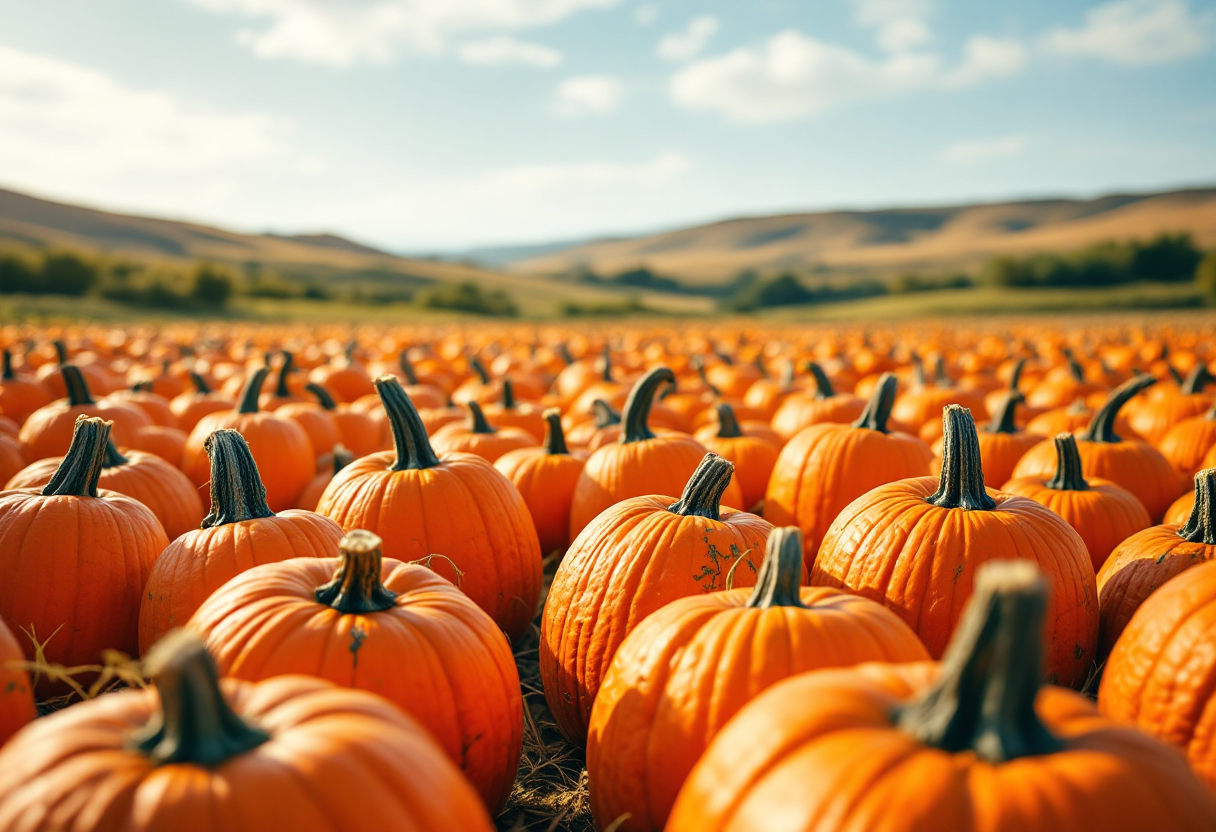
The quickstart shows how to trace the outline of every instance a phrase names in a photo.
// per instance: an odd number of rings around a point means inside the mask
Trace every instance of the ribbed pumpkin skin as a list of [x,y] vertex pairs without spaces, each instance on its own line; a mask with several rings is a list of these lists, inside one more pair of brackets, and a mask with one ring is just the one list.
[[[397,471],[390,470],[396,459],[395,452],[381,452],[358,459],[339,472],[324,491],[316,511],[331,518],[345,530],[366,529],[384,538],[384,556],[408,562],[440,554],[429,564],[434,571],[456,584],[500,625],[512,640],[521,636],[530,625],[540,597],[542,574],[540,544],[523,498],[505,477],[486,460],[470,454],[452,454],[432,468]],[[464,575],[460,578],[444,558],[449,558]]]
[[[99,497],[42,496],[37,488],[0,492],[0,576],[0,614],[11,627],[35,632],[39,641],[49,641],[44,651],[48,662],[69,666],[100,663],[101,652],[109,648],[136,655],[140,596],[159,555],[169,543],[161,524],[146,506],[117,492],[99,491]],[[32,646],[23,645],[27,658],[33,658]]]
[[1097,577],[1097,588],[1101,619],[1100,654],[1107,655],[1136,611],[1150,595],[1172,578],[1194,566],[1216,559],[1216,546],[1186,540],[1178,536],[1178,525],[1158,525],[1146,529],[1128,538],[1114,550]]
[[181,429],[157,426],[140,429],[137,435],[135,448],[157,456],[169,463],[179,470],[185,445],[188,435]]
[[1191,477],[1204,467],[1203,460],[1210,450],[1216,446],[1216,419],[1197,416],[1178,423],[1160,440],[1157,447],[1170,463],[1185,477]]
[[547,702],[563,735],[579,745],[585,741],[593,701],[620,642],[647,616],[676,599],[725,589],[726,576],[739,558],[751,559],[734,571],[734,587],[753,586],[771,525],[755,515],[723,508],[720,521],[668,512],[676,497],[648,496],[625,500],[602,513],[573,541],[555,575],[546,603],[541,625],[540,668]]
[[1175,525],[1180,526],[1185,525],[1193,509],[1195,500],[1195,496],[1193,492],[1189,492],[1180,497],[1173,503],[1167,511],[1163,521],[1162,525]]
[[1044,478],[1029,477],[1011,480],[1002,487],[1003,491],[1025,497],[1043,505],[1064,519],[1080,536],[1085,543],[1095,574],[1099,571],[1116,546],[1132,535],[1151,526],[1151,521],[1142,503],[1127,490],[1106,480],[1091,477],[1088,490],[1066,490],[1049,488]]
[[477,795],[420,726],[390,703],[362,691],[344,690],[320,679],[291,675],[256,684],[224,679],[222,686],[233,711],[272,733],[269,742],[212,768],[186,764],[159,765],[127,747],[131,735],[160,715],[159,698],[154,691],[122,691],[72,706],[35,723],[0,751],[0,829],[38,832],[263,832],[278,830],[329,832],[406,829],[422,832],[491,832],[493,827]]
[[31,414],[23,424],[19,437],[27,463],[50,457],[61,457],[66,454],[71,443],[76,421],[79,415],[96,416],[113,422],[111,433],[114,442],[121,447],[135,446],[139,429],[155,424],[144,411],[133,404],[115,401],[99,400],[91,404],[72,406],[67,399],[59,399]]
[[435,452],[440,454],[463,453],[473,454],[493,463],[506,453],[522,448],[534,447],[539,443],[530,432],[521,428],[501,427],[493,433],[473,433],[462,423],[453,423],[442,427],[431,436],[431,442]]
[[[156,455],[134,450],[123,450],[127,463],[102,470],[99,480],[99,487],[125,495],[145,505],[160,521],[169,540],[198,528],[205,514],[201,498],[195,487],[181,471]],[[50,481],[63,458],[59,457],[41,460],[28,466],[8,482],[7,489],[26,488],[40,488]]]
[[795,392],[785,398],[777,408],[771,419],[771,427],[787,441],[807,427],[821,423],[834,423],[847,424],[856,420],[865,408],[866,400],[858,396],[847,394],[840,394],[826,398],[816,398],[811,392]]
[[209,596],[235,576],[256,566],[296,558],[332,558],[335,554],[343,530],[331,520],[309,511],[288,510],[273,516],[240,521],[191,531],[174,540],[161,554],[147,579],[139,615],[139,652],[145,652],[168,631],[185,624]]
[[778,459],[778,448],[769,441],[749,436],[725,437],[711,435],[697,438],[708,451],[719,455],[733,463],[735,467],[735,479],[739,486],[744,507],[749,510],[754,508],[764,499],[772,471]]
[[574,490],[585,463],[585,458],[568,454],[548,454],[545,448],[536,447],[513,450],[498,458],[494,466],[507,477],[521,494],[532,518],[538,535],[542,554],[547,554],[566,547],[569,543],[570,513]]
[[34,702],[33,692],[29,677],[24,669],[13,667],[12,663],[22,662],[25,658],[17,639],[0,618],[0,746],[4,745],[13,734],[36,717],[37,713]]
[[887,609],[864,599],[826,588],[803,588],[799,594],[805,607],[746,608],[751,590],[734,590],[678,599],[646,618],[618,649],[593,707],[587,746],[587,760],[592,810],[601,829],[627,812],[632,817],[617,828],[624,832],[661,831],[681,785],[711,740],[745,704],[775,683],[800,673],[873,661],[892,662],[926,661],[929,655],[912,630]]
[[816,424],[799,432],[780,452],[766,491],[764,513],[766,518],[776,526],[797,525],[802,531],[808,569],[832,521],[854,500],[876,487],[901,479],[926,476],[933,457],[928,445],[916,437],[899,432],[883,433],[846,424]]
[[1046,686],[1038,695],[1035,709],[1048,730],[1069,742],[1065,751],[994,766],[969,755],[948,755],[891,728],[891,711],[926,688],[936,676],[936,664],[871,665],[801,675],[777,684],[748,704],[717,736],[680,793],[666,832],[737,832],[741,830],[881,830],[885,832],[1059,832],[1090,828],[1126,832],[1205,832],[1216,824],[1216,805],[1176,752],[1140,733],[1102,719],[1087,699],[1069,690]]
[[1178,395],[1168,395],[1156,400],[1146,402],[1129,415],[1128,422],[1139,436],[1149,443],[1159,447],[1162,440],[1176,425],[1185,420],[1202,414],[1213,406],[1213,399],[1210,395],[1200,394],[1182,394]]
[[337,422],[331,413],[312,403],[299,402],[285,405],[274,412],[276,416],[293,421],[301,427],[308,436],[314,455],[318,457],[330,452],[335,445],[341,444],[342,438]]
[[1212,700],[1216,682],[1216,564],[1207,563],[1190,570],[1187,575],[1170,581],[1143,603],[1117,641],[1106,664],[1099,693],[1099,707],[1104,716],[1129,724],[1185,752],[1193,770],[1216,792],[1216,700]]
[[0,480],[7,482],[26,466],[20,444],[15,438],[5,434],[0,434]]
[[307,674],[386,697],[419,721],[468,777],[493,813],[502,808],[514,782],[521,749],[522,709],[518,675],[509,644],[493,620],[450,583],[424,567],[387,559],[382,563],[381,582],[397,596],[395,608],[362,615],[344,614],[314,599],[316,589],[330,581],[340,562],[333,558],[295,560],[258,566],[234,578],[211,596],[192,618],[188,626],[202,635],[223,676],[254,682],[285,674]]
[[[1003,483],[1010,479],[1017,464],[1026,453],[1044,438],[1038,435],[1020,432],[1014,434],[990,432],[982,428],[977,431],[984,473],[986,480],[995,483]],[[931,448],[935,458],[930,466],[930,472],[935,475],[940,473],[943,440],[939,436],[933,443]]]
[[183,451],[182,469],[196,485],[203,486],[210,480],[210,462],[203,446],[209,434],[220,429],[234,429],[242,434],[249,446],[266,489],[267,501],[272,511],[279,512],[294,507],[300,495],[314,477],[316,455],[306,432],[296,423],[270,412],[242,413],[232,410],[205,415],[190,433]]
[[842,588],[884,604],[914,628],[934,658],[940,658],[969,597],[976,568],[991,560],[1029,559],[1037,564],[1051,585],[1046,669],[1049,678],[1069,687],[1083,682],[1095,657],[1098,629],[1097,595],[1092,566],[1083,541],[1061,517],[1028,498],[986,489],[998,506],[989,512],[939,508],[926,501],[938,488],[938,478],[922,477],[879,486],[851,503],[834,521],[825,536],[811,574],[811,585]]

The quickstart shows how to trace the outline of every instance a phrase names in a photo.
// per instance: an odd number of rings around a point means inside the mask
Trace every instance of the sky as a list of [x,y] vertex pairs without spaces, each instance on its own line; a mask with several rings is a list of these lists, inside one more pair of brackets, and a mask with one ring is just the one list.
[[1216,184],[1216,4],[1203,0],[700,0],[4,0],[0,42],[0,186],[103,208],[212,223],[244,231],[336,232],[399,252],[434,252],[636,233],[735,216],[806,210],[924,205],[1058,195],[1081,196]]

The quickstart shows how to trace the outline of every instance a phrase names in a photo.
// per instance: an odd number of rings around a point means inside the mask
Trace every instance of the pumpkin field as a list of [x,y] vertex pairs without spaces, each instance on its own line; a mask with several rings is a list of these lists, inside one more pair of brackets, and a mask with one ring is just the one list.
[[1091,828],[1138,832],[1214,832],[1216,810],[1216,317],[1175,314],[1114,317],[921,319],[876,325],[745,319],[595,322],[252,323],[227,320],[4,325],[0,342],[0,832],[352,832],[375,829],[427,832],[1055,832]]

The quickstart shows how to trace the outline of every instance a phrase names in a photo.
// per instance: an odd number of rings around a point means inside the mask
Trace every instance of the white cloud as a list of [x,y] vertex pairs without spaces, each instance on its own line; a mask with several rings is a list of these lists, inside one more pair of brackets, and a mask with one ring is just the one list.
[[570,117],[589,115],[602,115],[610,113],[617,109],[623,97],[623,86],[617,79],[602,75],[589,75],[569,78],[561,83],[556,90],[553,103],[553,111],[561,116]]
[[933,38],[927,20],[934,6],[932,0],[854,0],[855,20],[863,27],[874,29],[878,46],[889,52],[901,52],[925,45]]
[[1010,76],[1019,73],[1027,64],[1027,49],[1020,41],[994,38],[980,35],[971,38],[965,43],[963,63],[947,73],[943,80],[946,87],[965,87],[993,78]]
[[553,24],[581,10],[614,6],[620,0],[188,0],[208,11],[261,22],[261,26],[239,30],[237,38],[257,55],[267,59],[292,59],[341,67],[361,61],[386,64],[404,51],[442,52],[451,38],[467,34],[515,31]]
[[517,64],[548,68],[560,65],[563,59],[562,54],[557,50],[541,45],[520,41],[507,36],[499,36],[484,40],[466,43],[461,46],[458,53],[461,59],[470,64],[485,65],[502,65]]
[[655,22],[659,15],[659,9],[653,5],[645,5],[637,7],[633,14],[633,18],[636,23],[643,26],[647,26]]
[[1216,41],[1216,14],[1210,11],[1194,15],[1185,0],[1119,0],[1089,10],[1080,29],[1056,28],[1046,33],[1039,42],[1047,51],[1065,55],[1092,57],[1123,65],[1141,65],[1174,61],[1202,53]]
[[657,53],[661,58],[671,61],[682,61],[692,59],[701,53],[712,37],[719,29],[719,20],[710,14],[693,18],[683,31],[671,33],[661,39],[657,47]]
[[1030,143],[1029,137],[1023,134],[1017,134],[1000,137],[962,141],[947,146],[941,154],[943,159],[952,163],[966,165],[997,159],[1014,157],[1022,154],[1028,147]]

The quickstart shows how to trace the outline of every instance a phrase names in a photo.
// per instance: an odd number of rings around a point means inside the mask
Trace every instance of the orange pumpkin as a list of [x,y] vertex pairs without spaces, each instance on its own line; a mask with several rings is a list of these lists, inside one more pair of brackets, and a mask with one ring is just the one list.
[[442,427],[432,435],[431,442],[437,453],[465,453],[477,455],[492,463],[509,451],[536,446],[536,441],[530,433],[519,428],[499,428],[489,424],[478,402],[471,400],[465,404],[469,412],[468,422],[464,424],[454,423]]
[[341,360],[315,369],[310,375],[310,381],[324,387],[340,403],[351,403],[363,396],[374,392],[369,373],[355,358],[354,354],[357,344],[353,341],[347,347]]
[[[1024,454],[1041,441],[1043,437],[1018,430],[1015,420],[1016,408],[1022,400],[1022,394],[1015,391],[1004,396],[987,427],[978,433],[982,461],[987,481],[1002,483],[1009,480],[1018,462]],[[932,466],[932,473],[939,473],[942,442],[939,438],[932,448],[936,457]]]
[[354,458],[362,457],[381,449],[381,430],[372,416],[365,412],[355,410],[348,406],[339,406],[322,386],[310,384],[305,387],[306,391],[316,397],[319,407],[332,418],[339,434],[340,443],[349,450]]
[[[276,383],[272,391],[260,394],[258,402],[262,410],[272,412],[287,404],[302,401],[303,397],[298,394],[297,389],[302,389],[303,385],[292,378],[296,368],[294,354],[289,351],[284,350],[279,368],[276,375]],[[267,361],[267,370],[269,363],[269,355]]]
[[729,404],[721,403],[716,406],[718,426],[708,426],[697,433],[696,438],[708,450],[721,456],[734,464],[736,477],[742,493],[743,505],[752,510],[764,499],[770,476],[777,460],[779,449],[772,441],[746,435],[736,418],[734,410]]
[[329,460],[301,495],[298,501],[297,508],[309,511],[315,511],[321,496],[328,485],[336,474],[353,461],[353,457],[347,449],[340,445],[335,445],[329,456]]
[[65,455],[72,441],[78,417],[82,415],[95,416],[113,421],[112,432],[117,443],[124,446],[134,446],[138,429],[153,425],[152,420],[141,410],[132,404],[104,400],[94,401],[80,369],[72,365],[62,365],[59,370],[67,390],[67,397],[53,402],[33,412],[24,422],[19,436],[26,461],[32,462],[49,457],[60,457]]
[[157,426],[151,426],[139,430],[136,437],[134,448],[154,455],[176,467],[180,466],[185,446],[188,435],[181,429]]
[[[897,422],[918,430],[924,426],[937,423],[944,407],[951,404],[986,413],[983,394],[973,390],[964,390],[953,386],[946,375],[943,362],[939,356],[934,384],[930,385],[925,375],[923,363],[919,356],[913,353],[913,383],[911,389],[898,396],[891,411],[891,418]],[[933,436],[928,441],[937,438]]]
[[543,442],[546,430],[546,425],[543,416],[544,407],[528,402],[520,402],[516,401],[514,384],[508,377],[502,381],[502,394],[500,403],[486,404],[483,409],[485,417],[499,427],[508,427],[520,429],[528,433],[535,442]]
[[342,437],[337,423],[332,414],[317,403],[299,401],[286,404],[274,411],[277,418],[291,420],[301,427],[307,435],[314,455],[318,460],[324,455],[330,453],[334,446],[342,443]]
[[20,471],[24,468],[26,464],[22,453],[21,445],[17,439],[6,434],[0,434],[0,482],[7,482]]
[[1203,414],[1184,419],[1175,424],[1161,439],[1157,446],[1165,458],[1184,476],[1191,477],[1202,467],[1205,458],[1216,446],[1216,403]]
[[205,378],[197,372],[191,372],[190,377],[194,386],[194,390],[181,393],[170,401],[170,409],[176,417],[180,428],[187,432],[191,431],[202,417],[211,413],[234,409],[235,402],[222,394],[213,391]]
[[148,388],[148,382],[129,389],[116,391],[106,396],[103,401],[111,401],[128,403],[133,405],[146,414],[154,426],[177,428],[179,424],[176,416],[171,409],[169,400],[164,397],[152,392]]
[[1213,379],[1204,364],[1197,363],[1175,394],[1165,395],[1155,400],[1146,402],[1129,416],[1129,423],[1139,436],[1157,447],[1173,427],[1183,420],[1200,415],[1216,405],[1215,397],[1203,393],[1203,387]]
[[27,671],[21,666],[25,658],[17,639],[0,618],[0,746],[4,745],[12,735],[37,716],[33,695],[33,690]]
[[785,439],[789,440],[805,427],[822,422],[839,423],[850,423],[859,418],[866,405],[866,399],[850,394],[837,394],[822,367],[813,361],[806,366],[815,380],[815,392],[794,392],[785,397],[772,415],[771,424],[774,430]]
[[574,489],[585,463],[584,456],[571,454],[566,445],[561,423],[560,410],[550,409],[545,411],[544,418],[547,426],[544,446],[522,448],[510,451],[495,461],[495,467],[509,479],[523,497],[537,531],[542,553],[549,553],[565,549],[569,543],[569,519]]
[[20,378],[14,373],[11,352],[4,348],[2,372],[0,376],[0,411],[20,425],[35,411],[51,403],[54,397],[50,391],[36,381]]

